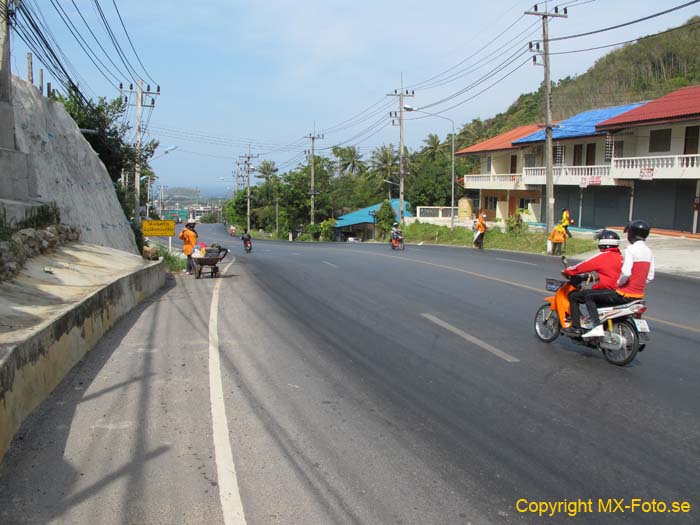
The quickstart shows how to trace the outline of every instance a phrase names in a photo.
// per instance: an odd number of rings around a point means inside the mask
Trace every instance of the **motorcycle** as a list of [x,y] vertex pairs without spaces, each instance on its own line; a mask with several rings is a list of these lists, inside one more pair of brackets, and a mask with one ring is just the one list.
[[391,242],[391,246],[392,250],[404,250],[404,237],[403,235],[400,231],[393,234],[392,233]]
[[251,253],[252,249],[252,243],[250,239],[245,239],[244,242],[244,251],[247,253]]
[[[561,331],[562,329],[571,327],[571,311],[568,297],[570,292],[580,289],[586,282],[590,283],[594,276],[587,274],[575,275],[564,280],[554,279],[546,279],[546,289],[555,294],[545,298],[546,303],[537,310],[534,322],[535,335],[542,341],[548,343],[553,342],[560,334],[564,334],[576,343],[600,350],[609,363],[619,366],[624,366],[632,362],[640,351],[644,351],[650,330],[647,321],[641,318],[647,308],[644,300],[634,300],[621,305],[597,308],[604,331],[601,337],[584,338],[580,335]],[[581,327],[591,329],[590,319],[585,323],[582,317]],[[561,260],[566,268],[568,262],[564,255]],[[640,344],[640,340],[646,341]]]

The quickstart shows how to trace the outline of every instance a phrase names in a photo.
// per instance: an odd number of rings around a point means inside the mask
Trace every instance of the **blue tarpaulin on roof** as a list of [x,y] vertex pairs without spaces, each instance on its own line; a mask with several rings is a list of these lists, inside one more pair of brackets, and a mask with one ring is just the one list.
[[[560,122],[553,126],[552,136],[553,140],[600,135],[605,135],[605,132],[597,132],[595,128],[596,124],[646,104],[646,102],[641,102],[628,105],[611,107],[591,110],[581,113]],[[541,130],[517,140],[512,143],[514,145],[545,141],[545,130]]]
[[[335,228],[341,228],[358,224],[374,224],[374,218],[370,211],[378,211],[382,203],[378,203],[369,207],[361,209],[339,217],[336,220]],[[392,199],[390,203],[394,211],[394,215],[398,218],[399,204],[399,199]],[[409,205],[408,201],[404,201],[404,217],[413,217],[412,213],[408,211]]]

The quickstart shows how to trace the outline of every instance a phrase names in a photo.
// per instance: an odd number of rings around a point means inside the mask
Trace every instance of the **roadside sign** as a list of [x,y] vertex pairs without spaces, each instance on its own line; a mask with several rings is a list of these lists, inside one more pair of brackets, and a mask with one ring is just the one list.
[[652,167],[650,168],[640,168],[639,177],[640,180],[653,180],[654,178],[654,168]]
[[171,237],[175,235],[175,220],[144,220],[142,223],[142,231],[144,236],[149,237]]

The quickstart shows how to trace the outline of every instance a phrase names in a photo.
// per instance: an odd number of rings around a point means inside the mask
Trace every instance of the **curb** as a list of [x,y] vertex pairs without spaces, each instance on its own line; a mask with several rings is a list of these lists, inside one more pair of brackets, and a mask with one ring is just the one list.
[[14,436],[23,422],[38,405],[45,399],[69,372],[125,314],[160,288],[165,282],[164,262],[162,260],[114,281],[85,298],[32,336],[20,343],[0,345],[0,461],[8,449]]

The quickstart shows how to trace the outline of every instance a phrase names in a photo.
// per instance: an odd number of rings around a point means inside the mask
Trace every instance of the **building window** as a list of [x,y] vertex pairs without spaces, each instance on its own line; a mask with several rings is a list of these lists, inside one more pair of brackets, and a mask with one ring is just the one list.
[[649,153],[660,152],[670,152],[671,146],[671,137],[672,131],[669,127],[668,129],[652,130],[650,131],[649,142]]
[[496,210],[498,200],[496,196],[486,196],[484,199],[484,206],[486,210]]
[[581,166],[583,162],[583,145],[581,144],[576,144],[575,146],[574,144],[573,155],[573,161],[572,165],[575,166]]
[[561,165],[564,163],[565,151],[565,146],[563,145],[558,145],[554,146],[553,156],[555,166],[556,165]]
[[534,204],[538,202],[538,199],[532,198],[520,198],[519,201],[519,208],[522,209],[528,209],[529,204]]
[[595,165],[596,155],[596,143],[589,143],[586,147],[586,165],[591,166]]
[[619,158],[623,157],[624,151],[624,141],[622,140],[617,140],[615,141],[614,142],[614,156],[615,158]]
[[524,167],[529,168],[535,167],[536,165],[536,155],[534,154],[528,154],[524,155]]
[[486,157],[486,172],[487,174],[491,174],[492,166],[492,160],[491,156],[487,156],[489,157]]

